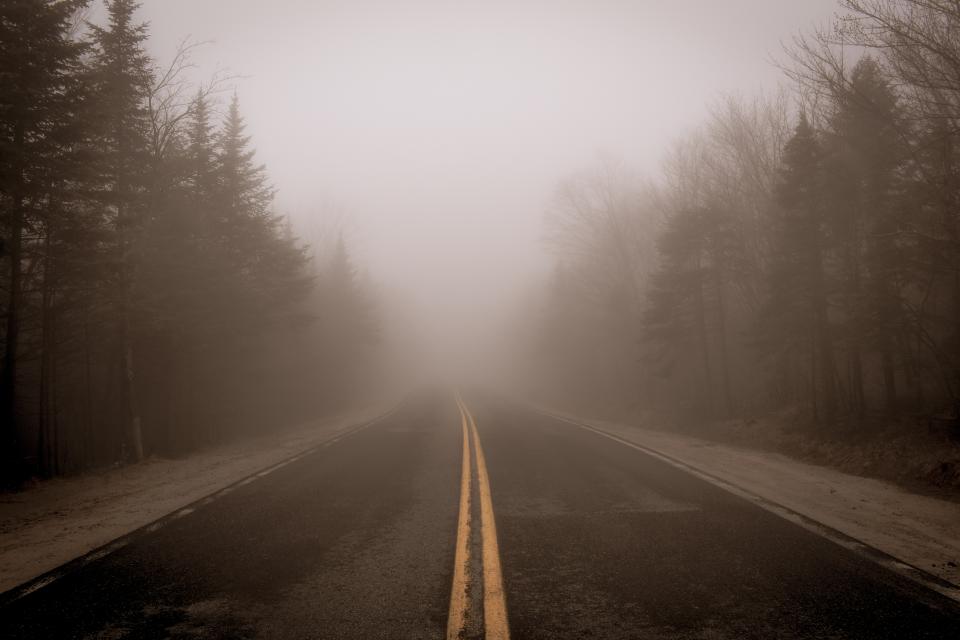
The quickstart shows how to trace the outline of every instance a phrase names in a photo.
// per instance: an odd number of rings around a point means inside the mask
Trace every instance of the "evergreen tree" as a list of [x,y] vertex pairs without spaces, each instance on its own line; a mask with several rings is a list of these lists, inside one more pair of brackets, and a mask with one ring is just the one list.
[[248,267],[257,261],[256,249],[262,233],[271,231],[277,222],[270,218],[274,192],[267,179],[265,167],[255,163],[255,152],[250,146],[250,137],[245,134],[246,126],[240,112],[238,96],[234,95],[217,142],[217,153],[219,188],[218,212],[223,242],[230,244],[235,251],[234,258]]
[[908,239],[907,262],[912,268],[912,278],[903,303],[911,324],[912,340],[916,345],[916,373],[915,390],[917,407],[924,406],[924,386],[939,390],[960,417],[960,137],[951,135],[945,122],[937,121],[927,124],[918,130],[914,144],[916,179],[908,181],[905,201],[910,213],[902,236]]
[[6,290],[3,358],[0,376],[0,459],[5,482],[16,482],[20,474],[18,436],[18,388],[25,299],[23,266],[25,261],[24,230],[33,225],[46,196],[60,177],[56,173],[64,168],[58,154],[63,149],[64,137],[74,119],[70,89],[84,47],[70,37],[71,17],[88,2],[77,0],[54,2],[49,0],[11,0],[0,4],[0,208],[3,234],[0,238],[0,253],[5,269]]
[[341,235],[338,240],[334,253],[327,270],[326,305],[328,312],[339,317],[337,342],[343,341],[354,346],[374,343],[378,333],[368,294],[364,289],[349,253],[346,243]]
[[303,294],[305,283],[302,271],[306,260],[303,251],[284,236],[281,218],[272,211],[274,191],[267,178],[265,167],[255,162],[255,153],[245,132],[246,126],[240,113],[238,97],[234,96],[216,146],[218,192],[214,206],[216,227],[215,234],[226,251],[232,268],[243,277],[242,292],[251,297],[248,303],[257,308],[262,304],[268,304],[273,311],[278,311]]
[[[178,104],[177,66],[155,81],[146,49],[147,27],[136,22],[137,1],[108,0],[105,25],[91,25],[84,41],[74,39],[84,0],[13,0],[0,4],[0,233],[2,369],[0,373],[0,462],[3,484],[14,484],[32,470],[46,476],[142,458],[145,450],[179,453],[237,430],[260,417],[305,419],[296,412],[327,408],[315,403],[314,358],[290,351],[300,340],[321,296],[304,299],[313,284],[305,269],[305,256],[292,232],[272,210],[273,192],[263,167],[258,165],[235,98],[221,130],[211,125],[210,86],[203,87],[188,110]],[[348,291],[359,300],[365,292],[350,272]]]
[[830,226],[840,258],[843,275],[845,341],[848,345],[850,398],[856,413],[862,417],[865,409],[862,352],[866,347],[878,353],[881,360],[885,406],[888,412],[895,413],[897,403],[895,351],[902,329],[903,315],[899,298],[903,273],[901,251],[896,238],[898,207],[902,202],[899,174],[906,156],[897,100],[877,61],[868,56],[860,60],[852,70],[848,87],[835,97],[836,109],[830,123],[825,189],[829,204]]
[[670,371],[684,355],[691,355],[686,348],[691,342],[695,344],[700,372],[696,391],[708,411],[712,411],[713,381],[718,370],[724,414],[729,415],[733,408],[728,352],[727,320],[728,312],[727,292],[737,263],[741,261],[743,253],[735,238],[732,219],[723,209],[702,207],[682,210],[671,215],[657,245],[660,258],[660,267],[651,279],[644,319],[644,334],[648,343],[658,350],[654,358],[663,371]]
[[147,33],[146,25],[135,23],[135,14],[140,4],[132,0],[109,0],[108,5],[108,27],[93,26],[95,53],[90,79],[97,93],[91,116],[100,127],[100,165],[103,203],[109,212],[115,232],[115,280],[112,286],[117,325],[117,341],[124,452],[132,460],[140,460],[144,454],[141,418],[136,401],[135,374],[132,317],[134,303],[132,296],[135,273],[137,231],[145,218],[147,201],[145,190],[150,164],[148,149],[150,115],[147,104],[153,78],[150,59],[144,49]]
[[837,414],[834,343],[829,311],[832,286],[828,279],[826,262],[827,246],[822,197],[822,147],[805,114],[801,115],[793,136],[785,146],[780,181],[777,188],[778,216],[775,223],[769,284],[769,297],[763,317],[768,344],[784,345],[793,350],[809,344],[808,371],[813,415],[824,423],[830,423]]
[[187,135],[188,139],[189,184],[197,201],[205,207],[210,207],[215,190],[217,177],[213,127],[210,117],[210,107],[208,98],[202,94],[198,94],[194,101],[190,111],[190,123]]

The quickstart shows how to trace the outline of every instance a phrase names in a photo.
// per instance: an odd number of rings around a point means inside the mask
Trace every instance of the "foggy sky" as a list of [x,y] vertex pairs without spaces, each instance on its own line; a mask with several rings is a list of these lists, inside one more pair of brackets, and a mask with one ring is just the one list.
[[215,42],[196,55],[201,76],[220,66],[247,77],[237,81],[237,90],[259,154],[279,191],[278,206],[302,220],[316,211],[315,202],[334,200],[350,211],[359,260],[393,297],[406,298],[429,332],[472,337],[527,286],[530,275],[545,269],[540,226],[544,205],[558,179],[595,161],[600,153],[622,158],[639,172],[654,173],[670,141],[704,121],[709,103],[725,91],[751,95],[781,78],[771,62],[792,34],[828,19],[835,10],[835,0],[734,0],[477,2],[264,0],[145,0],[141,15],[151,22],[151,50],[162,62],[184,35]]

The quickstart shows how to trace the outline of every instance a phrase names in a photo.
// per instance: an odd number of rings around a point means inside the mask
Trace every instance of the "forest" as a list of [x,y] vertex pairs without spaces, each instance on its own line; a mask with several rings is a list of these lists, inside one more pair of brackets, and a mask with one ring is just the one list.
[[886,432],[890,425],[956,427],[960,408],[960,4],[935,0],[844,0],[832,23],[796,36],[779,58],[783,89],[752,98],[733,93],[713,103],[709,120],[675,144],[663,161],[662,180],[635,177],[622,163],[607,159],[561,183],[547,211],[548,237],[556,265],[536,328],[538,361],[553,379],[553,391],[582,404],[653,407],[689,424],[788,413],[795,424],[814,433],[857,434]]
[[275,191],[246,131],[240,99],[225,73],[196,84],[190,76],[193,45],[186,41],[163,66],[147,53],[149,31],[135,0],[109,0],[103,24],[89,22],[89,0],[6,0],[0,4],[0,348],[0,464],[4,486],[16,486],[30,476],[47,477],[137,461],[154,454],[176,456],[236,436],[311,417],[347,403],[360,387],[364,358],[377,339],[376,311],[342,234],[321,247],[307,247],[273,204]]
[[[707,120],[675,142],[657,171],[642,177],[610,155],[562,181],[548,201],[544,224],[552,269],[519,348],[505,335],[498,355],[510,373],[530,367],[537,385],[565,405],[651,411],[690,426],[777,416],[810,433],[859,436],[924,425],[956,434],[960,411],[960,5],[936,0],[842,0],[832,22],[797,34],[778,55],[781,88],[756,95],[729,93],[711,103]],[[240,78],[221,71],[198,81],[192,56],[201,45],[186,39],[161,62],[151,56],[147,17],[136,0],[107,0],[103,14],[92,14],[90,0],[7,0],[0,5],[0,457],[3,485],[135,462],[151,455],[174,456],[343,408],[376,378],[375,348],[383,332],[381,302],[353,258],[349,234],[333,228],[308,243],[276,202],[277,194],[245,125]],[[425,263],[427,271],[457,273],[459,265]],[[448,292],[429,291],[442,312]],[[432,194],[437,176],[416,176]],[[427,241],[436,230],[425,226],[416,233]],[[517,233],[503,222],[499,238]],[[463,193],[464,202],[489,194]]]

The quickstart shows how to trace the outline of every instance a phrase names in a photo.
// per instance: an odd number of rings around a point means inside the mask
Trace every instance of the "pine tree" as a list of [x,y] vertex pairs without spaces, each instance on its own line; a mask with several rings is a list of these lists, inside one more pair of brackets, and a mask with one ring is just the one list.
[[103,201],[111,215],[115,233],[115,254],[116,275],[114,301],[116,311],[120,393],[125,456],[135,461],[141,459],[144,451],[141,419],[136,400],[136,374],[134,354],[132,318],[136,234],[144,219],[146,202],[145,189],[150,163],[148,148],[150,115],[147,104],[153,78],[150,59],[144,49],[147,33],[146,25],[134,23],[134,16],[140,4],[132,0],[111,0],[108,4],[108,27],[93,27],[95,50],[91,79],[97,98],[91,115],[101,127],[100,167],[103,184]]
[[331,312],[335,312],[340,316],[339,335],[336,339],[354,345],[370,344],[376,341],[378,332],[368,296],[362,284],[344,239],[341,233],[326,274],[327,288],[326,305]]
[[700,371],[698,392],[708,411],[712,411],[715,370],[719,370],[719,380],[724,414],[729,415],[733,408],[728,352],[727,320],[728,310],[727,293],[737,262],[742,260],[742,249],[736,241],[731,217],[721,208],[700,207],[678,211],[671,215],[657,245],[661,265],[651,279],[643,322],[646,341],[658,351],[653,358],[664,371],[669,371],[684,354],[691,341],[696,345]]
[[267,179],[265,167],[255,163],[255,150],[250,147],[250,137],[245,134],[246,126],[240,112],[238,96],[234,95],[218,139],[217,154],[220,199],[218,205],[223,239],[236,251],[235,258],[250,265],[257,261],[256,248],[262,238],[261,233],[270,231],[275,222],[271,218],[271,208],[274,192]]
[[207,97],[201,93],[195,98],[190,111],[190,121],[187,135],[188,141],[189,182],[195,198],[205,206],[209,206],[216,188],[216,171],[213,127],[210,117],[210,105]]
[[54,2],[47,0],[10,0],[0,5],[0,203],[4,233],[0,241],[0,256],[5,260],[8,297],[5,306],[4,345],[0,384],[0,459],[5,483],[15,482],[20,474],[18,439],[18,376],[24,308],[24,228],[33,223],[44,196],[51,188],[60,165],[57,155],[63,142],[64,132],[71,124],[73,113],[68,95],[84,47],[70,38],[71,17],[88,2],[77,0]]
[[776,349],[797,350],[809,345],[808,369],[810,380],[810,397],[814,416],[823,423],[830,423],[837,414],[834,347],[829,310],[829,303],[832,287],[828,279],[826,264],[827,247],[822,196],[822,147],[805,114],[801,115],[793,136],[785,146],[780,180],[776,194],[779,214],[775,222],[768,290],[769,296],[762,317],[767,344]]
[[844,279],[845,337],[849,349],[851,398],[856,413],[862,417],[865,408],[861,354],[865,347],[880,355],[886,411],[896,412],[897,399],[895,351],[904,318],[898,294],[902,286],[902,258],[896,237],[898,204],[902,201],[898,172],[906,158],[897,100],[877,61],[868,56],[860,60],[852,70],[847,88],[835,97],[836,109],[830,123],[825,190],[830,202],[830,226],[840,253]]
[[[12,0],[0,4],[0,233],[2,370],[0,376],[0,465],[3,484],[14,484],[32,470],[20,461],[25,443],[36,443],[35,470],[46,476],[142,458],[145,449],[176,452],[226,434],[216,422],[235,431],[243,416],[255,411],[276,413],[305,360],[276,352],[295,343],[312,310],[302,301],[313,280],[305,274],[305,256],[293,234],[272,211],[273,192],[263,167],[258,165],[235,99],[221,131],[212,126],[206,85],[188,110],[155,106],[171,76],[155,81],[145,49],[147,28],[136,22],[137,1],[108,0],[105,25],[91,25],[86,40],[74,40],[83,0]],[[156,126],[162,127],[162,146],[155,140]]]
[[960,416],[960,137],[951,135],[946,122],[936,120],[918,131],[914,142],[917,176],[907,184],[907,201],[912,213],[907,223],[908,231],[904,234],[909,240],[907,251],[908,264],[913,265],[912,285],[916,292],[912,299],[905,299],[904,304],[912,326],[913,340],[916,344],[918,406],[924,406],[924,382],[939,390],[956,415]]
[[375,315],[367,291],[353,262],[347,244],[342,235],[338,239],[327,264],[320,277],[322,285],[317,293],[315,304],[322,323],[324,363],[327,373],[326,383],[328,395],[338,403],[347,400],[354,391],[362,370],[364,349],[377,342],[378,334]]
[[272,211],[274,189],[269,183],[264,165],[256,164],[255,153],[245,132],[246,126],[240,112],[238,98],[234,96],[221,132],[217,140],[217,184],[218,194],[214,205],[216,230],[215,234],[226,251],[232,267],[244,278],[243,291],[253,297],[252,305],[268,304],[278,310],[290,301],[302,295],[304,286],[303,268],[305,264],[304,252],[284,237],[281,218]]
[[217,303],[217,282],[222,272],[211,273],[211,265],[216,259],[216,253],[210,249],[208,217],[215,189],[212,135],[205,98],[198,96],[187,113],[184,131],[175,130],[168,139],[165,153],[155,158],[152,173],[149,215],[138,232],[138,264],[133,292],[137,304],[136,341],[140,374],[157,380],[151,387],[154,412],[145,416],[145,429],[161,453],[180,453],[189,439],[192,425],[184,406],[185,390],[200,383],[191,374],[199,345],[214,332],[211,307]]

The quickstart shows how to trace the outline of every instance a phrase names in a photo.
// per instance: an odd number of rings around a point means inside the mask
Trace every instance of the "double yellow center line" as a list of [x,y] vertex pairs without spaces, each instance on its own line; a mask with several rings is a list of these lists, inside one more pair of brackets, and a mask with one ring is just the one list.
[[447,640],[459,640],[464,637],[469,623],[471,579],[471,563],[472,503],[471,499],[473,478],[472,467],[471,442],[476,461],[480,522],[482,576],[483,588],[483,619],[484,637],[490,640],[509,640],[509,633],[505,597],[489,481],[482,448],[474,419],[458,393],[456,399],[461,416],[463,439],[463,456],[461,480],[461,488],[454,573],[447,630]]

